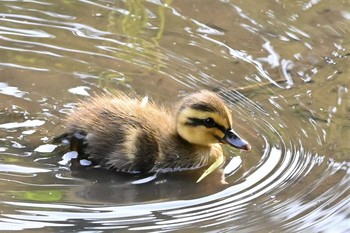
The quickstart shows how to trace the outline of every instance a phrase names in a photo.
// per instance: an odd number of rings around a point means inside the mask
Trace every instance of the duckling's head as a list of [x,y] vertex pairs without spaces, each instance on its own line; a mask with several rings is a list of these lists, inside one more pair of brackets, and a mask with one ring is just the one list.
[[184,139],[190,143],[203,146],[209,146],[216,143],[226,143],[234,147],[245,150],[250,150],[251,148],[250,144],[238,136],[232,128],[232,118],[227,106],[221,98],[213,92],[207,91],[200,91],[184,98],[181,102],[178,109],[176,126],[178,134]]

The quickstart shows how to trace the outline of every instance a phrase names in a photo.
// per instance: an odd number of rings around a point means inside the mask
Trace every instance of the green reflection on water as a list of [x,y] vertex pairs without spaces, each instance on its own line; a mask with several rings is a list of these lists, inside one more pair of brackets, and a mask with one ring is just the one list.
[[63,192],[59,190],[37,190],[33,191],[15,191],[11,193],[17,197],[17,198],[30,201],[52,202],[56,202],[61,200],[63,196]]
[[[162,54],[156,49],[158,46],[164,32],[166,19],[165,12],[166,7],[171,4],[172,0],[166,0],[163,4],[158,6],[156,18],[158,22],[152,27],[157,29],[155,36],[144,36],[150,29],[152,23],[144,0],[131,0],[125,2],[128,14],[123,15],[122,19],[119,18],[120,14],[112,10],[108,15],[107,31],[112,32],[120,33],[125,36],[124,46],[113,52],[113,56],[120,59],[125,62],[126,61],[137,65],[149,71],[159,71],[163,66],[161,60]],[[132,77],[127,77],[126,73],[121,73],[113,71],[104,71],[98,75],[99,79],[99,87],[108,87],[111,81],[116,81],[120,84],[125,84],[132,81]],[[115,47],[115,44],[110,45],[108,41],[104,41],[104,45]]]

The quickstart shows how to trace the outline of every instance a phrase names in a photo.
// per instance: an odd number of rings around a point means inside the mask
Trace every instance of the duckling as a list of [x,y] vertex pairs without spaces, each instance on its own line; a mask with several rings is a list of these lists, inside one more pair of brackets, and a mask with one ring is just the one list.
[[77,109],[65,119],[66,127],[65,137],[70,139],[71,149],[78,151],[80,158],[86,158],[106,168],[128,173],[145,173],[168,172],[197,169],[212,164],[218,157],[222,156],[221,144],[225,143],[236,148],[249,151],[251,147],[249,143],[240,137],[232,128],[233,122],[228,107],[218,95],[210,91],[204,90],[185,96],[176,106],[174,112],[151,101],[147,103],[139,97],[131,98],[124,94],[113,95],[99,95],[78,104]]

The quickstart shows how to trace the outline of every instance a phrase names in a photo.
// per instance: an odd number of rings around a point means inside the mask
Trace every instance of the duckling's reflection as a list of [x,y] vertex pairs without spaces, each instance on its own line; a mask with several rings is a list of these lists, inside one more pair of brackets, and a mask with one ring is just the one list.
[[84,184],[75,188],[72,195],[79,199],[83,199],[90,202],[116,203],[125,204],[132,203],[155,202],[167,200],[191,199],[206,196],[217,192],[227,187],[227,183],[223,180],[224,175],[220,169],[212,173],[199,183],[196,183],[197,178],[203,173],[205,169],[193,171],[179,172],[162,174],[152,175],[142,175],[138,174],[132,175],[99,168],[87,167],[81,166],[77,159],[71,159],[71,173],[73,177],[85,180]]

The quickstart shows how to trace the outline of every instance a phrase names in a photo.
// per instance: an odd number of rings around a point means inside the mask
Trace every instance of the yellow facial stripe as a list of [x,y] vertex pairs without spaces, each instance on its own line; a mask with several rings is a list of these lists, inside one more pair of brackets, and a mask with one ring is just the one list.
[[203,127],[203,131],[204,130],[211,133],[213,135],[219,138],[223,138],[225,136],[224,132],[223,132],[220,130],[216,128],[207,128]]

